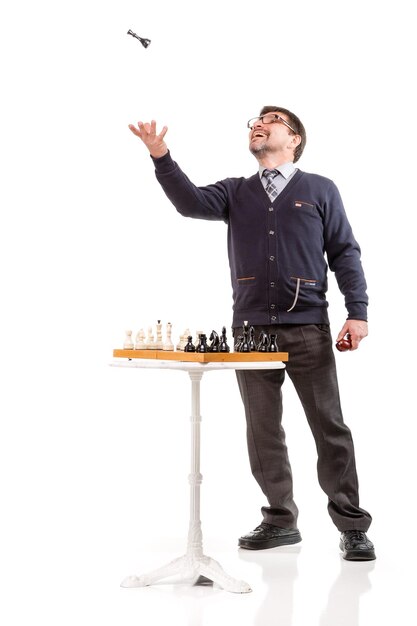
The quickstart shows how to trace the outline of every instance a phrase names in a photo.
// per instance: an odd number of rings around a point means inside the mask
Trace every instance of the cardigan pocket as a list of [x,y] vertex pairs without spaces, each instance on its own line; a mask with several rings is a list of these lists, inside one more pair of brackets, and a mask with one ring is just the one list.
[[295,289],[294,298],[290,308],[287,309],[287,313],[288,312],[292,311],[295,307],[299,299],[300,295],[300,290],[302,289],[304,294],[304,288],[315,287],[317,286],[317,279],[306,278],[297,276],[291,276],[291,281],[295,281]]
[[254,285],[256,281],[256,277],[254,276],[246,276],[244,277],[239,277],[236,279],[239,286],[250,286]]
[[315,204],[301,200],[295,200],[293,204],[294,208],[302,208],[312,210],[310,209],[315,209]]
[[259,283],[256,276],[251,273],[245,273],[235,279],[236,280],[235,285],[234,292],[235,308],[238,310],[255,310],[259,309]]

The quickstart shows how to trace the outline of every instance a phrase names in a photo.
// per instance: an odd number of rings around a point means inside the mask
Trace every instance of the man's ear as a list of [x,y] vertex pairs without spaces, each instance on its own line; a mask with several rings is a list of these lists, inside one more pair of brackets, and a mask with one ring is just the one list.
[[291,145],[288,147],[294,149],[299,145],[300,145],[302,139],[300,135],[299,135],[296,134],[291,136]]

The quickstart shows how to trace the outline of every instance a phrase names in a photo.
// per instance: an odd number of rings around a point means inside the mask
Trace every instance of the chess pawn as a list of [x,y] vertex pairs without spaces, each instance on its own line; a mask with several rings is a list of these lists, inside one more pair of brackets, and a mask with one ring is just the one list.
[[177,352],[178,351],[183,351],[185,348],[186,343],[187,345],[188,338],[190,334],[190,330],[187,328],[181,336],[180,334],[180,340],[176,347]]
[[145,345],[146,345],[146,349],[150,350],[154,350],[156,347],[155,340],[154,342],[154,337],[152,329],[152,327],[148,327],[148,333]]
[[278,346],[276,340],[276,335],[271,333],[270,338],[268,345],[268,352],[277,352],[279,351]]
[[196,349],[196,352],[203,353],[207,353],[209,350],[207,343],[207,337],[204,333],[199,335],[199,344]]
[[226,330],[225,326],[222,329],[222,333],[220,341],[219,350],[219,352],[224,353],[226,353],[230,352],[230,348],[227,343]]
[[204,335],[204,330],[196,330],[195,333],[194,345],[197,347],[200,342],[200,335]]
[[175,350],[177,351],[181,351],[183,350],[185,346],[183,346],[184,340],[184,334],[181,334],[178,342],[176,346],[175,345]]
[[192,337],[190,334],[187,339],[187,342],[185,346],[184,347],[184,352],[196,352],[196,348],[193,343],[192,341]]
[[140,329],[137,334],[136,336],[135,343],[135,350],[144,350],[146,349],[145,338],[145,334],[143,330],[144,329]]
[[156,342],[155,346],[157,350],[162,350],[163,348],[162,328],[161,320],[157,320],[156,329]]
[[171,338],[172,332],[172,325],[169,321],[167,324],[166,331],[166,339],[164,344],[163,345],[163,350],[166,351],[174,351],[174,345]]
[[134,346],[132,338],[132,330],[128,330],[124,332],[126,334],[124,343],[123,348],[127,350],[134,349]]

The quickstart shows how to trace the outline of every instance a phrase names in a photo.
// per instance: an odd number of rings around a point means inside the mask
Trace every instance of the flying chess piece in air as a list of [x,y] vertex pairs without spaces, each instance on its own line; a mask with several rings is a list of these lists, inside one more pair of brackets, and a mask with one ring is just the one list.
[[147,48],[150,44],[151,42],[152,41],[146,38],[142,38],[140,37],[130,29],[129,29],[127,33],[129,35],[139,40],[144,47]]

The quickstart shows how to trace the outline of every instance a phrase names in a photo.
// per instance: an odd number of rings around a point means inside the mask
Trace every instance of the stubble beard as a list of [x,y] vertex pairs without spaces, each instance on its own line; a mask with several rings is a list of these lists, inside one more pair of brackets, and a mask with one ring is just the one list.
[[265,141],[259,144],[255,143],[255,145],[250,144],[249,149],[252,154],[256,157],[258,158],[262,158],[270,152],[272,151],[270,146],[267,143],[267,141]]

